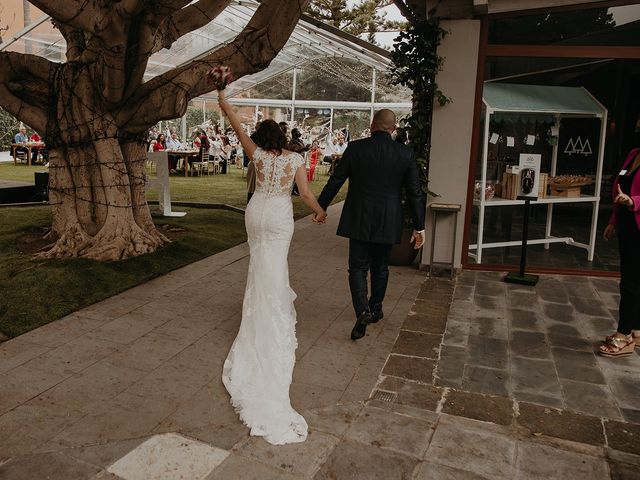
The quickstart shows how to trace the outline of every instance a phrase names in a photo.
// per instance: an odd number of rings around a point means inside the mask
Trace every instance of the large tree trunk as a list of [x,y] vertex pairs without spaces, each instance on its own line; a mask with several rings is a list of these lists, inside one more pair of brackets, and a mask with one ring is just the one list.
[[50,201],[53,212],[52,228],[47,237],[53,242],[41,257],[83,257],[101,260],[119,260],[152,252],[169,241],[154,226],[145,195],[145,169],[146,151],[141,137],[160,120],[177,118],[185,114],[189,100],[214,89],[207,75],[213,66],[226,65],[232,69],[236,78],[257,72],[270,63],[287,41],[308,0],[261,0],[254,16],[235,39],[218,49],[145,82],[144,75],[150,56],[162,48],[169,48],[178,38],[207,24],[226,8],[231,0],[157,0],[150,11],[146,2],[135,0],[114,2],[74,0],[30,0],[31,4],[48,14],[66,40],[66,63],[56,64],[39,56],[0,51],[0,106],[41,133],[50,151]]
[[145,196],[145,169],[146,151],[142,139],[117,140],[121,134],[112,117],[99,102],[90,100],[99,98],[91,81],[88,69],[75,70],[72,66],[62,67],[57,79],[59,88],[56,103],[56,117],[53,128],[45,134],[57,145],[51,150],[50,167],[50,198],[53,211],[53,225],[50,238],[55,241],[41,256],[46,257],[84,257],[99,260],[119,260],[152,252],[169,241],[155,228]]

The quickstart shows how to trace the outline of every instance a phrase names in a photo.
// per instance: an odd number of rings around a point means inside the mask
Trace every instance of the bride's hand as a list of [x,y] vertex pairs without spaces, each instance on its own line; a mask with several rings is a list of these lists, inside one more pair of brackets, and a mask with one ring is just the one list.
[[322,211],[321,213],[315,213],[313,216],[313,222],[317,224],[320,224],[325,223],[327,216],[327,215],[326,211]]

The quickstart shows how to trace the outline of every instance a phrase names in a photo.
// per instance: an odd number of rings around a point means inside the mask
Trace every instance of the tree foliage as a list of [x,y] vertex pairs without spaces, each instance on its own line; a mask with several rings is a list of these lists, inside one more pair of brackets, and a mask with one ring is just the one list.
[[393,0],[359,0],[355,2],[350,2],[346,0],[311,0],[306,13],[315,18],[355,36],[366,34],[369,42],[376,44],[375,34],[379,32],[400,30],[404,26],[404,22],[387,19],[383,8],[393,4]]

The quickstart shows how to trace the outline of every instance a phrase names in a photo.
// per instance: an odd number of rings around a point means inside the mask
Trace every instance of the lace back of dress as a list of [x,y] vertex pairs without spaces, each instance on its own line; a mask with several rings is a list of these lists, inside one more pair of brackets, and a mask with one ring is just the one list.
[[293,185],[296,169],[300,166],[303,161],[299,155],[292,153],[277,155],[267,151],[258,148],[254,155],[254,163],[256,174],[256,191],[271,196],[290,195]]

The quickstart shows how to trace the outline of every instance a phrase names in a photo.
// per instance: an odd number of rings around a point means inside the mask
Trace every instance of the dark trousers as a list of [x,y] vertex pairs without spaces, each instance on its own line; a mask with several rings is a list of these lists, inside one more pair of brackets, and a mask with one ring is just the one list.
[[[350,239],[349,246],[349,282],[354,310],[357,317],[367,310],[376,312],[382,310],[382,304],[385,296],[389,275],[388,263],[392,246],[391,244],[379,244]],[[368,299],[368,285],[367,278],[370,271],[371,277],[371,295]]]
[[640,330],[640,232],[636,225],[630,225],[628,221],[627,224],[619,225],[619,229],[618,233],[620,253],[620,295],[618,332],[627,335],[631,333],[631,330]]

